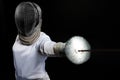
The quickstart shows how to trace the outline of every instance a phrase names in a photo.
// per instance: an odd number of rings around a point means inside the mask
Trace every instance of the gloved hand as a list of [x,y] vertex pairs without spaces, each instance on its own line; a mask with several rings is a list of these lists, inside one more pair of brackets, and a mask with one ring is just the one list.
[[84,37],[77,36],[75,36],[71,38],[65,43],[59,42],[54,45],[54,51],[56,55],[62,56],[66,56],[68,59],[69,60],[73,63],[76,64],[81,64],[87,61],[90,57],[90,52],[85,51],[87,52],[81,51],[83,50],[90,50],[90,46],[86,39],[82,38]]
[[65,56],[65,51],[64,51],[66,43],[60,42],[59,42],[55,44],[53,50],[54,48],[54,53],[57,55],[61,56]]

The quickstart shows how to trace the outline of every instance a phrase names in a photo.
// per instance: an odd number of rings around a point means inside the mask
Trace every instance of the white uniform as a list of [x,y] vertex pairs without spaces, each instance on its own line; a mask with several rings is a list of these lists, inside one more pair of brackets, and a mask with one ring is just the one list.
[[[15,71],[16,75],[16,80],[29,80],[33,79],[44,80],[50,80],[50,79],[45,69],[45,60],[46,60],[48,56],[45,56],[48,55],[53,55],[55,54],[53,50],[53,45],[54,47],[55,42],[51,41],[51,40],[48,35],[46,35],[43,31],[42,33],[41,31],[40,36],[36,42],[34,44],[30,45],[25,45],[21,44],[19,39],[17,35],[17,37],[15,42],[13,46],[13,52],[14,60],[14,64],[16,72]],[[45,53],[46,55],[44,55]]]

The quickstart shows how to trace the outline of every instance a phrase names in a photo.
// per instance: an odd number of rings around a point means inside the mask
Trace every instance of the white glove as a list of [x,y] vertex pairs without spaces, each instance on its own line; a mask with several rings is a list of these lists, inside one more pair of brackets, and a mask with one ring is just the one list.
[[62,56],[66,54],[64,54],[65,44],[67,43],[59,42],[55,44],[53,50],[54,48],[54,53],[57,55]]

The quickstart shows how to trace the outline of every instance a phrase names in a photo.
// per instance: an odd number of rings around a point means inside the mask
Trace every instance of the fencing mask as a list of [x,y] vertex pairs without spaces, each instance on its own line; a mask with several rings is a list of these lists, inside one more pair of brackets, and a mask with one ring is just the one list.
[[29,44],[27,45],[34,43],[39,36],[40,35],[40,31],[42,22],[41,13],[42,15],[41,10],[41,9],[36,3],[28,2],[21,2],[17,7],[15,11],[15,22],[18,30],[20,41],[24,44]]

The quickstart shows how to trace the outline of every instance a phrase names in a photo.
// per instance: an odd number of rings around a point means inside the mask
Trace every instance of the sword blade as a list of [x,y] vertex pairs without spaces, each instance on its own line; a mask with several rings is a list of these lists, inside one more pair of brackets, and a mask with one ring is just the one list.
[[120,49],[92,49],[90,50],[78,50],[78,52],[120,52]]

